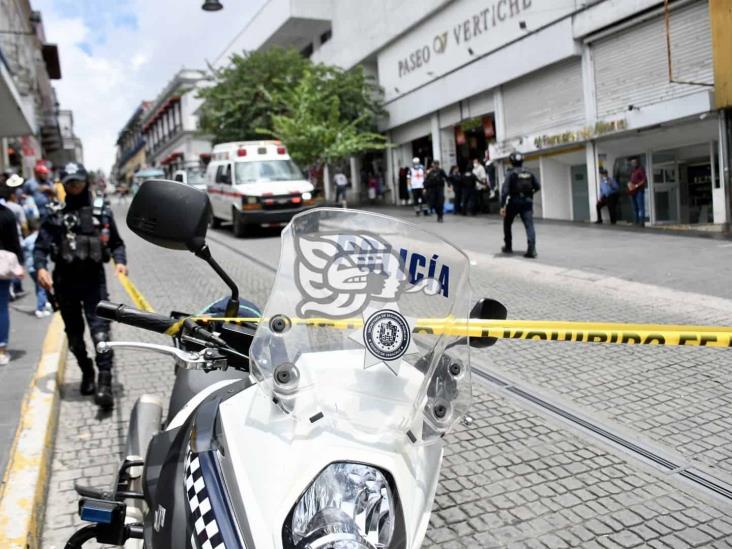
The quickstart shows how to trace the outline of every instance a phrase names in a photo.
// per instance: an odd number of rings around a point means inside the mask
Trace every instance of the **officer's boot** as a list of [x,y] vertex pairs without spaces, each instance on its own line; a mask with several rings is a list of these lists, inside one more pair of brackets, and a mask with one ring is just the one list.
[[524,257],[529,258],[536,258],[538,255],[535,246],[529,246],[526,253],[525,252]]
[[95,373],[93,363],[91,359],[88,357],[79,361],[79,365],[82,372],[82,378],[80,386],[80,394],[87,396],[95,393],[95,383],[94,379]]
[[114,405],[111,383],[112,381],[112,376],[111,371],[99,371],[95,397],[95,403],[101,408],[107,410],[112,409]]

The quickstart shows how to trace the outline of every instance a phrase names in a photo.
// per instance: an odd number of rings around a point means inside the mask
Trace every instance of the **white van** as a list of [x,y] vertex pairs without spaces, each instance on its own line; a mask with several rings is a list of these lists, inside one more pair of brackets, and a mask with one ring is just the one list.
[[215,228],[223,221],[232,221],[235,236],[244,236],[248,226],[284,226],[296,214],[315,206],[314,188],[288,154],[285,146],[278,141],[247,141],[219,144],[214,147],[206,173],[206,188],[213,210],[212,224]]
[[173,175],[174,180],[191,186],[202,191],[206,192],[206,184],[205,169],[201,168],[197,162],[195,165],[187,166],[183,169],[176,170]]

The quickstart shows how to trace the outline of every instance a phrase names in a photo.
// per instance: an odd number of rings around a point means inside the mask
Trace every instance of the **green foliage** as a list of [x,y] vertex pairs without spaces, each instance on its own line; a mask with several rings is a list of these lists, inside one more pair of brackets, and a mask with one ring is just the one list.
[[231,66],[215,73],[216,84],[202,91],[201,96],[205,101],[201,109],[201,130],[214,136],[216,142],[256,139],[264,135],[278,138],[286,144],[292,157],[303,166],[343,159],[370,150],[378,150],[387,147],[385,138],[377,132],[377,121],[384,113],[379,89],[360,67],[345,71],[337,67],[314,64],[292,49],[273,48],[265,51],[233,56]]
[[315,163],[329,163],[368,151],[384,149],[387,145],[385,137],[375,131],[377,116],[381,113],[380,106],[369,88],[362,70],[345,71],[332,67],[315,66],[307,69],[299,83],[285,94],[284,100],[288,107],[286,112],[272,117],[273,130],[262,129],[262,133],[274,136],[287,144],[291,156],[302,165],[311,165]]
[[257,139],[261,137],[257,132],[257,128],[272,128],[272,116],[283,113],[286,108],[280,99],[283,92],[295,86],[302,76],[309,61],[293,49],[276,49],[233,55],[230,65],[222,69],[214,70],[215,85],[201,90],[199,95],[204,101],[200,110],[200,127],[202,132],[213,136],[215,142],[222,142]]

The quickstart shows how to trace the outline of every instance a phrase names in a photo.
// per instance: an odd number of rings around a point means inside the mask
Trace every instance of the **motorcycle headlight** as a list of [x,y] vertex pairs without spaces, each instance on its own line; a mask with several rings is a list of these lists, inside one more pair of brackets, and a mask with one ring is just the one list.
[[380,549],[389,547],[395,528],[397,508],[394,495],[388,480],[379,469],[366,465],[350,463],[334,463],[325,468],[301,497],[289,515],[285,527],[286,545],[298,549]]

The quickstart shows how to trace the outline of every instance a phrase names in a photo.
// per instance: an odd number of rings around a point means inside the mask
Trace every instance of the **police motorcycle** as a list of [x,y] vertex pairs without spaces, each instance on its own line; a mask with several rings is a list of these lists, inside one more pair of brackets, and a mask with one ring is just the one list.
[[105,544],[152,548],[347,549],[419,548],[425,536],[439,476],[445,435],[466,414],[471,398],[469,347],[489,347],[496,339],[463,336],[469,318],[506,318],[506,309],[496,301],[483,298],[471,307],[468,256],[444,239],[400,220],[374,213],[328,208],[310,210],[295,216],[282,233],[281,258],[269,299],[262,313],[239,297],[236,285],[214,260],[204,240],[211,208],[206,195],[174,181],[152,180],[143,185],[131,203],[126,222],[132,231],[153,244],[174,249],[187,249],[209,263],[233,292],[207,315],[162,315],[102,301],[97,313],[106,318],[173,337],[174,345],[119,341],[100,343],[100,349],[128,349],[166,354],[176,363],[177,373],[165,421],[158,398],[143,394],[133,409],[128,431],[127,455],[110,490],[77,486],[81,519],[88,522],[68,540],[67,549],[79,548],[91,538]]

